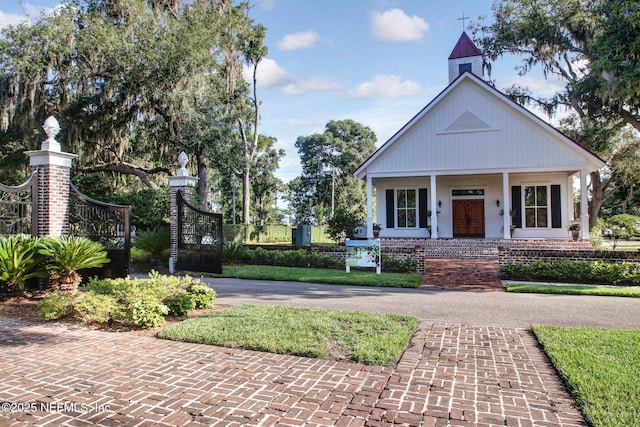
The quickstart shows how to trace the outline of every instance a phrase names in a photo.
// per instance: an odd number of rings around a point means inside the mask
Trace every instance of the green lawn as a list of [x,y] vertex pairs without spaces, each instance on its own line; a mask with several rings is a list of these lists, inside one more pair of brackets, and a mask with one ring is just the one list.
[[580,327],[561,327],[534,325],[532,329],[547,355],[569,388],[575,400],[582,410],[588,422],[592,425],[600,427],[617,426],[640,426],[640,330],[616,330]]
[[513,284],[507,284],[506,288],[508,292],[521,293],[563,294],[570,295],[584,295],[607,296],[632,297],[640,297],[640,287],[620,287],[598,286],[574,285],[561,285],[541,284],[519,283]]
[[278,306],[256,305],[244,305],[239,307],[214,311],[206,315],[171,325],[161,330],[158,334],[160,338],[230,347],[238,347],[254,350],[311,357],[330,357],[368,364],[393,364],[397,361],[417,327],[417,319],[411,316],[376,314],[354,311],[306,309]]
[[398,273],[382,273],[378,276],[374,270],[366,271],[359,270],[348,273],[343,270],[313,268],[254,265],[246,265],[232,266],[224,266],[222,277],[263,280],[292,281],[318,283],[352,285],[388,287],[418,288],[422,277],[418,274]]

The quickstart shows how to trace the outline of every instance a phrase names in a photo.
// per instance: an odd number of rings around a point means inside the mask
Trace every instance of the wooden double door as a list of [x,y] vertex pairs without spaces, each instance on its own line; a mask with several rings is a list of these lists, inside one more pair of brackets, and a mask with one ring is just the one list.
[[470,199],[468,200],[452,200],[453,222],[453,237],[464,237],[485,238],[485,224],[484,199]]

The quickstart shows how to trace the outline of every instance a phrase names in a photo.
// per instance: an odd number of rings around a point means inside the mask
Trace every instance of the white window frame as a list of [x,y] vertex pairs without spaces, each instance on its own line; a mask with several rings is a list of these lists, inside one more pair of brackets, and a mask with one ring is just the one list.
[[[419,229],[419,208],[420,204],[419,197],[419,192],[418,188],[396,188],[394,192],[394,221],[396,229]],[[413,191],[415,194],[415,208],[403,207],[402,208],[398,206],[398,193],[401,191]],[[400,208],[404,210],[408,213],[412,208],[415,212],[415,226],[403,225],[399,225],[399,216]]]
[[[522,184],[521,206],[522,212],[522,227],[525,229],[537,230],[550,229],[552,220],[551,215],[551,185],[547,183],[529,183],[525,184]],[[527,225],[527,208],[531,209],[535,209],[535,222],[538,223],[538,219],[537,210],[541,208],[546,208],[546,226],[534,226],[532,227]],[[531,187],[535,188],[536,205],[532,206],[526,206],[526,189]],[[537,188],[544,187],[546,188],[546,205],[538,205],[537,196]]]

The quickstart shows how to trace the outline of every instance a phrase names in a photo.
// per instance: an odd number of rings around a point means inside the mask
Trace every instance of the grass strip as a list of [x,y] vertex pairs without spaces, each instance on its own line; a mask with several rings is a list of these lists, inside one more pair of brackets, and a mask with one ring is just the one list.
[[229,347],[237,347],[254,350],[310,357],[328,357],[368,364],[391,364],[396,363],[417,327],[417,319],[411,316],[367,313],[359,311],[352,311],[294,308],[283,306],[253,305],[244,305],[238,307],[214,311],[206,315],[171,325],[161,330],[158,334],[159,338]]
[[384,287],[417,288],[422,278],[420,274],[396,273],[383,273],[379,275],[372,271],[352,270],[349,274],[342,270],[314,268],[255,265],[245,265],[235,266],[224,266],[223,274],[216,277],[224,277],[259,280],[294,281],[301,282]]
[[636,287],[618,287],[598,286],[576,285],[560,285],[538,284],[519,283],[517,284],[507,284],[505,289],[509,292],[520,293],[562,294],[571,295],[615,296],[622,297],[640,297],[640,288]]
[[533,325],[532,329],[543,349],[567,385],[590,425],[602,427],[612,426],[636,426],[640,424],[640,330],[617,330],[581,327],[561,327]]

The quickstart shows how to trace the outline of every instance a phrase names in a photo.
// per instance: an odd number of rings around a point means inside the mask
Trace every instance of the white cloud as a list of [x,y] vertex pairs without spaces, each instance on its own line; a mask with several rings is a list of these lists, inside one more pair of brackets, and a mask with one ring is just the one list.
[[[267,87],[281,86],[291,82],[295,79],[291,74],[279,65],[278,65],[276,61],[268,58],[263,58],[258,65],[257,74],[257,85],[262,88]],[[243,76],[249,83],[252,79],[252,68],[245,65],[243,68]]]
[[61,5],[57,5],[53,7],[48,7],[30,4],[31,3],[22,3],[21,5],[23,13],[8,13],[0,10],[0,29],[10,25],[15,26],[21,23],[29,23],[38,20],[42,15],[47,16],[53,14],[56,10],[60,9]]
[[363,98],[367,97],[374,98],[392,98],[407,97],[415,95],[421,92],[422,88],[419,84],[410,80],[402,80],[401,76],[391,75],[375,75],[371,81],[360,84],[355,89],[350,92],[350,95],[357,98]]
[[11,13],[7,13],[0,11],[0,28],[4,28],[11,25],[15,26],[21,22],[26,21],[28,18],[24,15],[17,14]]
[[314,31],[307,31],[305,32],[301,32],[289,34],[286,35],[279,41],[277,43],[278,48],[284,51],[292,51],[310,48],[319,40],[319,35]]
[[373,11],[372,18],[373,35],[375,40],[385,42],[412,42],[421,40],[426,32],[429,30],[429,24],[422,18],[415,15],[411,17],[407,15],[400,9],[393,9],[382,12]]
[[314,126],[317,124],[306,118],[290,118],[285,121],[285,125],[289,126],[298,127],[307,127]]
[[335,91],[343,89],[341,83],[334,78],[327,76],[317,76],[306,80],[301,80],[290,83],[283,88],[283,93],[291,95],[302,95],[312,91]]
[[275,0],[263,0],[257,3],[262,9],[266,10],[270,10],[273,9],[275,2]]

